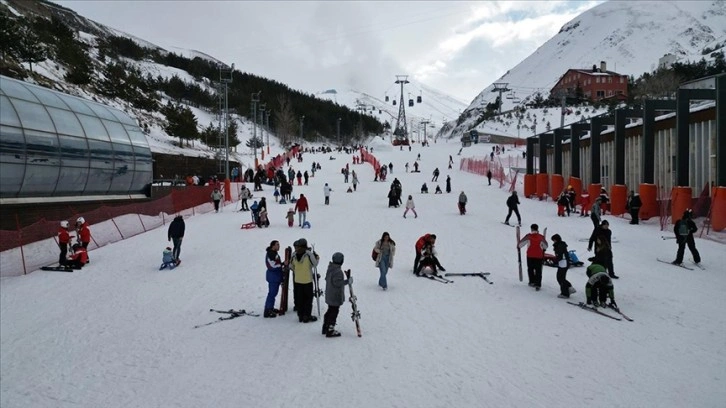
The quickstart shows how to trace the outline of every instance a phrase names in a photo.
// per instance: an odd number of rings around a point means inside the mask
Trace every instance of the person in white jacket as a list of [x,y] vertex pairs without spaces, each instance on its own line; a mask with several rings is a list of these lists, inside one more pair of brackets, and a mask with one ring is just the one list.
[[415,210],[415,205],[413,200],[412,195],[409,195],[406,204],[406,208],[404,212],[403,217],[406,218],[406,215],[410,209],[414,214],[416,219],[417,217],[417,213]]
[[325,183],[324,190],[325,201],[325,205],[329,205],[329,202],[330,194],[333,190],[329,187],[328,183]]
[[389,232],[383,232],[381,239],[376,242],[374,247],[373,252],[377,254],[375,261],[375,266],[379,268],[380,274],[378,285],[384,290],[387,290],[387,281],[386,276],[389,269],[393,267],[393,262],[395,254],[396,244],[390,237]]

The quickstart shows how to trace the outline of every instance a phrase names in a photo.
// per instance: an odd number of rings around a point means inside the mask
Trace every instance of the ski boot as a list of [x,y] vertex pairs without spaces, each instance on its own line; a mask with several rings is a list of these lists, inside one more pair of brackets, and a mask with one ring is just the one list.
[[263,314],[264,318],[273,318],[277,317],[277,313],[275,313],[274,309],[266,309]]
[[327,331],[326,336],[328,338],[336,337],[340,337],[341,335],[341,333],[335,330],[334,325],[330,325],[332,326],[329,326]]

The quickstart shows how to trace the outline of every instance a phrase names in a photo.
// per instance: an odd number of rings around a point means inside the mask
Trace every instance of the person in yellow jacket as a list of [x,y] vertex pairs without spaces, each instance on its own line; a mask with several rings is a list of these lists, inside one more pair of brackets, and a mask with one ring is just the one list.
[[302,238],[294,242],[294,246],[295,252],[290,262],[290,268],[293,272],[294,282],[294,288],[293,292],[295,309],[298,315],[299,321],[305,323],[317,321],[317,317],[312,315],[312,308],[314,296],[313,275],[319,260],[319,255],[308,248],[306,239]]

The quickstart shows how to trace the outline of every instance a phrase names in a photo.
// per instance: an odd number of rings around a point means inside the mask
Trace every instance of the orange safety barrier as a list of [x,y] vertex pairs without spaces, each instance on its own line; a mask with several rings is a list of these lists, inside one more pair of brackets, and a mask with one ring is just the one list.
[[232,200],[231,189],[231,184],[229,179],[225,179],[224,184],[224,192],[225,200],[223,201],[230,201]]
[[683,214],[686,209],[691,208],[692,202],[692,189],[689,187],[673,187],[671,194],[671,220],[674,225],[678,220],[680,220]]
[[639,218],[643,220],[647,220],[652,217],[655,217],[659,215],[659,207],[657,199],[657,186],[654,184],[640,183],[639,192],[641,198],[642,204],[639,214]]
[[563,192],[564,188],[564,179],[562,175],[558,174],[553,174],[551,177],[551,187],[552,195],[553,197],[557,197]]
[[711,224],[712,230],[719,232],[726,229],[726,187],[714,187],[712,190]]
[[536,175],[532,174],[524,174],[524,198],[528,198],[536,194],[537,189],[536,186]]
[[610,198],[610,210],[611,214],[616,216],[624,214],[626,212],[627,194],[627,186],[623,185],[614,185],[611,187]]
[[588,192],[590,199],[591,204],[595,202],[595,200],[600,196],[600,192],[602,187],[602,185],[598,183],[596,184],[590,184],[588,187]]
[[549,175],[546,173],[541,173],[536,175],[536,194],[541,198],[549,194],[548,187],[549,189]]
[[572,186],[576,194],[576,203],[574,204],[580,204],[581,202],[581,197],[580,197],[582,190],[582,180],[579,178],[570,176],[568,182],[568,186]]

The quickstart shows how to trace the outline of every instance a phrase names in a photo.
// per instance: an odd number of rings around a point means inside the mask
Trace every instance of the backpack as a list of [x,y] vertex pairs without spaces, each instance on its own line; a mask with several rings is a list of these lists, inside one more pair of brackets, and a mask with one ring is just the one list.
[[683,221],[679,224],[677,232],[679,236],[687,236],[689,233],[689,229],[687,223],[684,221]]

